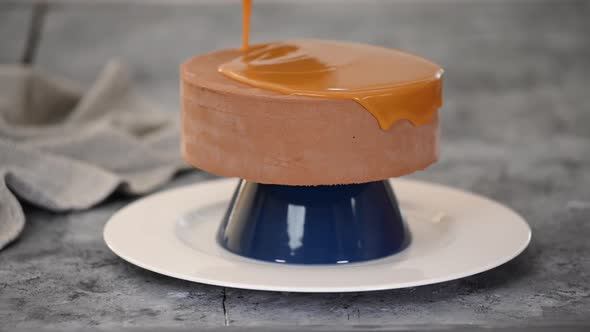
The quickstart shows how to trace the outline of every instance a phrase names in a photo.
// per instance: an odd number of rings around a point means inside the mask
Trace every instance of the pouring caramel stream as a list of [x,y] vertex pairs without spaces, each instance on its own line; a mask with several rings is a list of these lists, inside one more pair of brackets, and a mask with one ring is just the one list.
[[243,26],[242,33],[242,50],[247,50],[249,46],[250,25],[250,21],[252,4],[252,0],[242,0],[243,12],[243,23],[242,21]]
[[250,10],[251,0],[244,0],[244,36],[242,53],[239,57],[220,66],[219,71],[228,77],[249,85],[286,94],[317,97],[355,100],[374,116],[382,129],[387,130],[397,121],[405,119],[417,126],[429,122],[442,105],[442,81],[443,71],[439,66],[421,57],[396,50],[363,44],[309,39],[280,41],[249,46],[248,42]]

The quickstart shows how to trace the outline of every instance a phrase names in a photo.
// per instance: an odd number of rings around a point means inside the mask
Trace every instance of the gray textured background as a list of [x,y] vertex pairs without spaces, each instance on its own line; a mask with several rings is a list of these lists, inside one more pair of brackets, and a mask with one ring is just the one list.
[[[590,4],[586,1],[477,1],[417,1],[417,3],[376,1],[354,2],[332,6],[330,2],[254,3],[253,42],[291,37],[308,37],[352,40],[405,49],[435,60],[446,69],[441,162],[428,170],[412,176],[471,190],[491,197],[521,212],[533,227],[533,243],[523,255],[503,266],[477,276],[436,285],[399,290],[351,294],[304,294],[263,292],[221,288],[176,280],[139,269],[115,257],[102,242],[102,227],[111,214],[136,198],[117,196],[89,211],[53,214],[27,206],[28,225],[22,238],[0,254],[0,326],[71,328],[90,325],[105,328],[123,325],[181,327],[237,325],[359,325],[528,323],[590,321]],[[141,92],[171,112],[178,112],[178,63],[193,54],[240,44],[239,2],[189,6],[51,5],[44,20],[34,65],[89,84],[109,58],[119,57],[129,62]],[[32,6],[0,4],[0,62],[19,63],[23,54]],[[177,178],[168,188],[212,177],[195,171]]]

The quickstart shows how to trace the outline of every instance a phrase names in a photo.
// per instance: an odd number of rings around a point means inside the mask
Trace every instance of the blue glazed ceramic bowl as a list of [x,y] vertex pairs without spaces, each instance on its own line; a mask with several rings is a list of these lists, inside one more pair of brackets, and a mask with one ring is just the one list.
[[223,247],[236,254],[263,261],[294,264],[340,264],[366,261],[383,257],[397,253],[406,247],[410,239],[401,215],[394,193],[387,180],[360,184],[323,186],[295,186],[260,184],[242,180],[237,187],[218,233],[218,240]]

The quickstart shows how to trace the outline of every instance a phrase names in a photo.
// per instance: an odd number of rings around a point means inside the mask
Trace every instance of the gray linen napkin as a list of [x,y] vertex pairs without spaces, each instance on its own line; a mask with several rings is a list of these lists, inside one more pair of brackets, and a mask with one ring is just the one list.
[[121,62],[111,61],[90,89],[83,92],[76,84],[38,72],[28,67],[10,65],[0,66],[0,250],[17,237],[25,225],[25,217],[19,200],[53,211],[89,208],[98,203],[115,191],[136,194],[147,193],[168,180],[180,169],[187,167],[179,155],[179,134],[177,116],[173,113],[158,111],[134,94],[127,72]]

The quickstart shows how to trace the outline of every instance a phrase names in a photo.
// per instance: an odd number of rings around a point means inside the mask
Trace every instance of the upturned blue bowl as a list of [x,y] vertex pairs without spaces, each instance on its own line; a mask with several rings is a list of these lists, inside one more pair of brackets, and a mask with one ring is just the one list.
[[410,237],[401,215],[395,195],[388,180],[351,185],[311,186],[295,186],[260,184],[241,180],[233,196],[218,233],[218,242],[230,252],[249,258],[270,262],[293,264],[339,264],[361,262],[385,257],[400,252],[409,244]]

